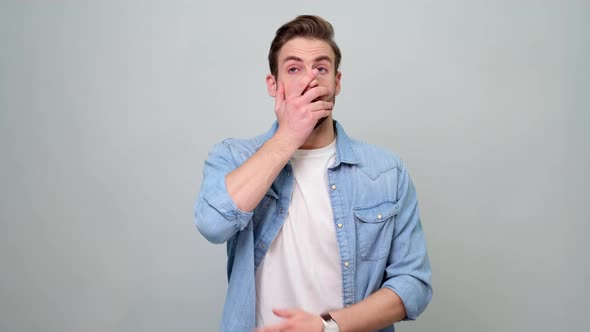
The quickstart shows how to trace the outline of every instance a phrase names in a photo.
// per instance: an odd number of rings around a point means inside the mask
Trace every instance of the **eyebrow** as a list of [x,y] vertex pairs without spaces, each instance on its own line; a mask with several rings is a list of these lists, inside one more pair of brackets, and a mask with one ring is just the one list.
[[332,61],[332,60],[329,56],[325,55],[321,55],[323,56],[319,56],[314,59],[314,62],[326,61],[330,63],[331,65]]
[[[325,55],[320,55],[314,59],[314,62],[327,61],[331,64],[332,63],[332,59],[329,56]],[[290,61],[303,62],[303,59],[300,58],[296,56],[287,56],[283,61],[283,63]]]

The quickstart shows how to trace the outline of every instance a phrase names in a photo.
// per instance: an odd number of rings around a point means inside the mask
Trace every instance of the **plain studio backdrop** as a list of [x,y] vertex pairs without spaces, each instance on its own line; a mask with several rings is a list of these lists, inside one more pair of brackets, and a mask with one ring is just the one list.
[[250,137],[268,129],[274,119],[273,100],[267,95],[264,78],[268,71],[267,52],[277,27],[299,14],[319,14],[333,23],[342,53],[342,90],[333,113],[352,136],[400,153],[407,164],[417,188],[433,273],[434,298],[417,322],[398,324],[398,331],[587,331],[589,320],[590,150],[590,46],[590,7],[587,1],[292,1],[215,2],[185,1],[2,1],[0,9],[0,331],[216,331],[226,290],[225,246],[208,244],[193,225],[193,205],[200,187],[203,163],[212,145],[226,137]]

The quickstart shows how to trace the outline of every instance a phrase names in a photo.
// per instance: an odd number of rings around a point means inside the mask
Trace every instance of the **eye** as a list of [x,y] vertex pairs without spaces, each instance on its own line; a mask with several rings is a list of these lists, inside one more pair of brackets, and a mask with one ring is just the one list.
[[329,70],[325,67],[320,67],[322,66],[318,67],[317,68],[320,74],[321,73],[327,73],[328,71]]
[[296,67],[292,67],[287,69],[288,73],[294,73],[298,71],[298,68]]

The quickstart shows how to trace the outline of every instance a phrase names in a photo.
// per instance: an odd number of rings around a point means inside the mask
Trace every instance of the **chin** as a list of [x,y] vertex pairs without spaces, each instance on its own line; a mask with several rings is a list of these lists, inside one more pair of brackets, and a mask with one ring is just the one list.
[[320,119],[319,119],[314,127],[314,129],[316,129],[322,125],[328,118],[328,116],[325,117]]
[[328,118],[326,117],[319,119],[314,127],[314,129],[316,129]]

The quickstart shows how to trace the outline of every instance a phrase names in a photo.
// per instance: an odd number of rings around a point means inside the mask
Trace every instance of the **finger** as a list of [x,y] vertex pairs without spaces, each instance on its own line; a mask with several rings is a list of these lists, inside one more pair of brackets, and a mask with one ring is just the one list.
[[314,112],[322,110],[332,110],[334,104],[335,103],[321,100],[312,103],[308,106],[307,110]]
[[323,86],[319,86],[308,90],[303,96],[301,96],[303,102],[306,103],[310,103],[314,100],[320,97],[329,95],[330,92],[328,88]]
[[278,86],[277,91],[275,95],[275,111],[278,111],[280,108],[284,100],[284,85],[282,81],[280,81],[279,83],[278,81]]
[[320,119],[328,117],[332,112],[332,110],[321,110],[313,113],[313,117],[314,117],[316,121],[320,120]]
[[302,95],[306,93],[309,90],[319,85],[319,80],[318,82],[317,76],[316,78],[312,80],[304,90],[302,94]]
[[312,80],[308,86],[310,88],[312,88],[319,85],[319,83],[317,79],[317,76],[316,78]]
[[297,97],[302,95],[306,89],[310,84],[317,76],[319,72],[319,70],[318,69],[314,69],[308,73],[303,79],[298,86],[292,93],[294,93],[289,97]]
[[272,310],[275,315],[282,318],[289,318],[293,316],[298,311],[294,309],[274,309]]

